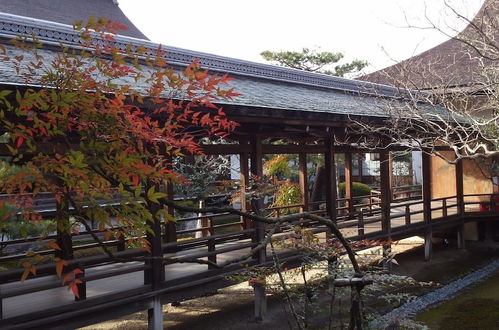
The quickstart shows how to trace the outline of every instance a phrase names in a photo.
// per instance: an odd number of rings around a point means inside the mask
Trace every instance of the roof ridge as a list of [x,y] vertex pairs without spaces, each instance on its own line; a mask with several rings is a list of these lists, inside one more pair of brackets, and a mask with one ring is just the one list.
[[[150,41],[121,35],[117,35],[114,42],[117,47],[124,50],[130,43],[134,48],[142,47],[146,49],[148,54],[155,54],[159,46],[165,53],[164,58],[169,64],[184,66],[189,65],[193,60],[198,59],[201,66],[207,69],[214,71],[271,80],[281,81],[357,93],[393,97],[400,97],[401,89],[385,85],[369,82],[332,76],[254,62],[174,47],[161,45]],[[66,45],[76,47],[81,40],[79,32],[74,30],[70,25],[5,13],[0,13],[0,37],[13,38],[19,35],[34,36],[45,44],[58,46],[61,42]],[[96,44],[104,44],[103,40],[96,38]]]

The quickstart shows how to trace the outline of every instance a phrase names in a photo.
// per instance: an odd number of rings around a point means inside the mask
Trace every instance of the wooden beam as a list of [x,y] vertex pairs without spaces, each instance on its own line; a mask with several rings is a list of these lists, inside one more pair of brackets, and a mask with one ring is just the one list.
[[350,215],[353,214],[354,209],[353,206],[353,194],[352,196],[353,188],[353,183],[352,162],[352,153],[348,152],[347,152],[343,155],[345,155],[345,198],[347,199],[348,207],[348,212]]
[[[250,138],[250,145],[252,150],[250,158],[251,160],[251,173],[255,178],[259,179],[263,179],[263,165],[262,160],[263,156],[262,149],[262,143],[261,139],[257,137]],[[253,240],[255,243],[259,243],[264,239],[265,235],[265,224],[260,222],[254,222],[255,234]],[[253,211],[259,215],[263,208],[263,198],[257,198],[252,204]],[[254,257],[257,259],[258,263],[264,263],[266,260],[266,249],[261,249]]]
[[299,156],[299,184],[302,198],[301,200],[303,207],[302,206],[302,211],[304,212],[309,210],[309,199],[308,184],[307,161],[307,154],[305,153],[300,153]]
[[324,139],[325,150],[325,167],[326,185],[325,189],[326,195],[326,210],[328,215],[332,221],[336,222],[337,216],[337,194],[336,173],[336,169],[334,153],[334,144],[333,139],[328,137],[329,138]]
[[391,203],[391,186],[390,177],[391,179],[390,170],[390,162],[389,151],[384,151],[380,152],[380,183],[381,201],[382,223],[382,230],[389,234],[391,231],[391,224],[390,217],[391,209],[390,211]]

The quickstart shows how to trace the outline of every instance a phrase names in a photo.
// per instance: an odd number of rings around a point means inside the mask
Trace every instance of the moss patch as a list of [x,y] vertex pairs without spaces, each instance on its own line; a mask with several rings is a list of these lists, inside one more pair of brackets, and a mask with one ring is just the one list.
[[424,322],[430,329],[455,330],[464,329],[468,330],[477,329],[484,330],[491,329],[499,329],[499,273],[496,273],[487,280],[467,289],[465,292],[437,307],[422,313],[417,317],[418,321]]

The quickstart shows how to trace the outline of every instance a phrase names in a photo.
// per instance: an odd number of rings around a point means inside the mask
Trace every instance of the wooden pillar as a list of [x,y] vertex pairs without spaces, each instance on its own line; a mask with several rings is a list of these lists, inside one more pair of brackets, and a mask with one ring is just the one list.
[[[144,272],[144,284],[150,284],[153,291],[161,288],[165,280],[165,269],[162,258],[163,258],[162,243],[161,219],[155,215],[160,209],[160,205],[149,201],[147,206],[149,210],[154,216],[153,222],[148,222],[148,226],[150,226],[151,231],[146,233],[146,239],[148,240],[150,251],[149,257],[146,261],[146,265],[148,266]],[[152,302],[151,308],[148,309],[148,315],[149,329],[162,329],[162,307],[160,298],[155,296]],[[173,224],[173,222],[168,222],[167,225]],[[155,190],[159,190],[157,186]]]
[[387,233],[389,238],[391,231],[391,223],[390,219],[391,209],[390,211],[391,203],[391,186],[390,177],[391,179],[390,170],[391,169],[390,162],[389,151],[385,150],[380,152],[380,183],[381,201],[382,223],[382,230]]
[[464,207],[464,198],[463,169],[463,165],[462,160],[457,160],[456,165],[455,163],[456,187],[457,209],[457,213],[460,215],[464,215],[465,210]]
[[432,229],[433,228],[429,227],[426,232],[424,239],[424,257],[425,261],[430,261],[432,257]]
[[362,183],[363,169],[363,156],[366,154],[362,153],[358,153],[358,160],[357,158],[358,164],[358,182]]
[[431,220],[431,201],[432,197],[431,186],[431,155],[427,153],[423,152],[422,155],[422,180],[423,188],[422,186],[423,194],[423,208],[424,212],[423,213],[424,221],[429,224]]
[[464,225],[460,225],[458,228],[457,233],[457,245],[458,249],[464,249],[465,247],[464,230]]
[[[243,211],[247,211],[250,209],[246,197],[247,190],[249,186],[250,182],[250,177],[248,159],[248,154],[244,153],[239,154],[240,160],[240,189],[241,199],[240,197],[241,209]],[[248,219],[242,218],[241,220],[244,225],[244,229],[248,229],[251,228],[251,223]]]
[[352,215],[354,211],[353,202],[353,189],[352,187],[353,183],[352,162],[352,155],[350,152],[346,152],[348,153],[345,153],[345,198],[347,199],[348,207],[348,211],[349,215]]
[[308,185],[307,162],[307,154],[305,153],[299,153],[299,184],[302,198],[301,202],[302,206],[302,212],[305,212],[309,210],[309,198]]
[[[203,218],[204,214],[203,213],[199,213],[196,215],[200,218],[196,221],[196,227],[197,229],[201,228],[205,228],[209,226],[210,222],[208,218]],[[210,229],[203,229],[200,231],[196,231],[195,234],[195,238],[199,238],[206,237],[212,235],[209,230]],[[205,208],[205,202],[204,200],[200,200],[198,206],[200,209]]]
[[[164,238],[165,242],[176,242],[177,240],[176,225],[173,221],[168,221],[168,219],[164,219],[165,224],[164,227],[165,227]],[[173,184],[169,181],[164,182],[165,192],[167,194],[167,198],[170,200],[174,200]],[[168,206],[167,211],[168,209],[168,213],[172,218],[174,215],[174,209]]]
[[[150,226],[152,232],[148,232],[146,235],[146,239],[148,240],[150,249],[150,257],[147,261],[149,268],[145,270],[145,276],[144,280],[145,284],[151,284],[154,290],[159,288],[165,279],[165,271],[162,258],[163,256],[161,237],[161,226],[160,219],[155,217],[154,221],[147,224]],[[156,214],[159,210],[158,204],[151,204],[148,206],[152,214]]]
[[57,229],[57,235],[56,242],[61,250],[55,250],[55,256],[66,261],[74,258],[73,251],[71,231],[69,217],[69,207],[68,202],[65,198],[61,197],[59,201],[56,204],[56,212],[55,217]]
[[148,329],[151,330],[162,330],[163,328],[163,313],[161,301],[159,297],[154,297],[151,303],[151,307],[148,311]]
[[337,216],[337,198],[336,169],[333,146],[333,139],[328,137],[324,139],[325,147],[325,169],[326,185],[325,189],[326,195],[326,210],[329,217],[332,221],[336,222]]
[[425,237],[424,248],[425,260],[427,261],[431,260],[432,254],[432,238],[431,215],[431,201],[432,197],[431,184],[431,154],[424,152],[422,154],[422,180],[423,188],[422,186],[423,194],[423,219],[427,226]]
[[[151,251],[150,255],[151,259],[146,261],[146,264],[150,267],[144,271],[144,283],[151,285],[152,290],[156,290],[160,288],[165,279],[165,270],[162,258],[163,255],[161,247],[161,228],[159,219],[157,219],[150,225],[154,233],[148,233],[146,236],[149,242]],[[162,314],[162,305],[159,297],[153,297],[152,306],[148,310],[148,321],[149,329],[163,329]]]
[[[251,157],[251,175],[259,179],[263,178],[263,167],[262,158],[263,156],[261,139],[257,137],[252,137],[250,141],[251,146],[252,150]],[[254,222],[254,226],[255,230],[253,241],[256,242],[260,242],[264,239],[265,235],[265,224],[260,222]],[[255,196],[251,206],[254,212],[258,214],[261,214],[264,206],[262,196]],[[261,249],[254,257],[257,259],[258,263],[264,263],[266,260],[266,249]]]
[[[464,180],[463,173],[463,164],[461,160],[457,160],[455,166],[456,191],[457,209],[457,214],[463,216],[465,212],[464,203],[464,189],[463,178]],[[464,218],[462,218],[463,223],[458,227],[457,232],[457,245],[458,249],[465,249],[464,228]]]

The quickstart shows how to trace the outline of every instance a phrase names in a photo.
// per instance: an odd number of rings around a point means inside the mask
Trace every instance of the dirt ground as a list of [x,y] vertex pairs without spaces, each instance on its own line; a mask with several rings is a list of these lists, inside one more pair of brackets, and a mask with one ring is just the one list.
[[[230,330],[249,329],[290,329],[290,317],[283,309],[284,304],[281,298],[270,295],[268,299],[268,311],[266,319],[262,322],[255,322],[253,311],[253,290],[246,282],[237,285],[219,290],[216,294],[181,302],[179,305],[173,306],[169,304],[164,306],[164,325],[165,329],[185,330],[218,329]],[[436,244],[432,260],[428,262],[423,261],[423,253],[420,240],[415,240],[393,248],[397,253],[396,259],[399,265],[392,268],[395,274],[410,276],[420,281],[431,281],[445,284],[472,270],[476,269],[486,264],[491,260],[499,256],[498,243],[488,245],[483,243],[471,244],[464,250],[458,250],[455,246]],[[147,329],[147,319],[145,311],[117,319],[83,328],[86,330],[95,329]]]

